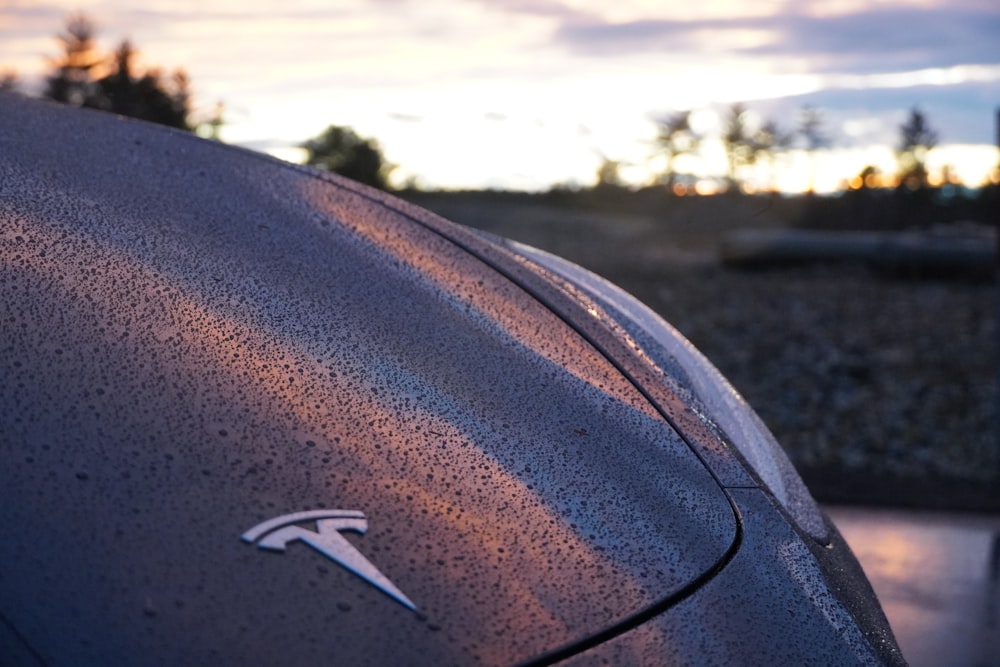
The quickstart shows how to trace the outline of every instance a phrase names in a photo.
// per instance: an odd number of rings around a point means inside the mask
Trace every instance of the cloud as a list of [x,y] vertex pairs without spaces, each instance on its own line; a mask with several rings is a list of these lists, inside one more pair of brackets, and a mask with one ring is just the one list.
[[10,6],[5,4],[0,6],[0,37],[5,40],[18,38],[22,38],[33,33],[42,33],[53,36],[63,27],[65,20],[69,13],[60,7],[50,5]]
[[[898,125],[909,109],[917,107],[924,111],[930,124],[939,131],[942,143],[989,144],[995,142],[996,102],[997,84],[989,82],[969,82],[948,86],[917,86],[906,88],[880,89],[829,89],[801,95],[758,101],[749,106],[766,118],[775,120],[784,131],[796,128],[802,107],[809,105],[819,110],[824,120],[825,129],[838,146],[864,145],[870,143],[896,144]],[[877,119],[881,121],[871,132],[851,137],[842,130],[845,123],[859,119]]]
[[[998,62],[997,44],[1000,39],[1000,10],[984,7],[929,9],[898,7],[825,17],[788,13],[771,16],[693,20],[648,19],[617,23],[591,19],[566,21],[555,33],[554,40],[577,54],[600,56],[646,53],[720,52],[738,56],[755,56],[803,59],[813,72],[870,72],[947,66],[961,64]],[[753,44],[747,44],[748,32],[752,37]]]
[[557,30],[554,40],[581,55],[600,56],[662,51],[674,51],[698,48],[697,32],[706,30],[723,31],[739,28],[735,22],[711,20],[695,21],[684,21],[653,19],[645,19],[621,23],[613,23],[600,20],[573,21],[565,24]]
[[420,123],[425,119],[421,116],[412,114],[397,112],[387,112],[388,117],[393,120],[408,123]]
[[746,50],[746,53],[789,56],[799,55],[824,57],[820,69],[828,71],[870,72],[933,67],[945,67],[962,64],[986,64],[1000,61],[996,47],[1000,34],[1000,10],[975,10],[892,8],[820,19],[794,15],[779,18],[778,39],[767,45]]
[[595,15],[577,9],[557,0],[479,0],[480,4],[484,5],[489,8],[513,14],[520,14],[541,17],[557,18],[566,21],[594,20]]

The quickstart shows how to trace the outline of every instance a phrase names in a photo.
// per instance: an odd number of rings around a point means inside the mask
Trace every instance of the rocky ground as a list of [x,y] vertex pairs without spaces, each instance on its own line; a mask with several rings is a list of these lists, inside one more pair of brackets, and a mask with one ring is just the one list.
[[739,389],[769,425],[821,500],[870,502],[929,507],[956,507],[1000,510],[1000,441],[997,410],[997,291],[995,281],[883,275],[856,264],[827,264],[745,270],[726,267],[716,259],[719,235],[732,228],[774,228],[784,223],[752,200],[709,203],[632,216],[565,208],[539,202],[427,196],[417,202],[452,219],[556,252],[615,281],[655,309],[697,345]]

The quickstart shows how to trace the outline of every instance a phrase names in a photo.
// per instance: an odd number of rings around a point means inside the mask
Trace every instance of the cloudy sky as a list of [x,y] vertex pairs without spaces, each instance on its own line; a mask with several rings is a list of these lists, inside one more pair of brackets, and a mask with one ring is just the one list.
[[[1000,107],[1000,5],[994,0],[685,0],[285,0],[147,0],[141,3],[121,0],[0,0],[0,69],[16,69],[25,88],[37,87],[49,58],[60,52],[54,37],[72,12],[84,11],[97,23],[99,43],[108,51],[124,38],[132,39],[145,63],[187,69],[200,113],[207,115],[219,99],[226,107],[225,140],[283,155],[330,124],[347,125],[378,139],[400,178],[412,177],[429,186],[542,188],[556,182],[589,184],[603,157],[623,162],[626,177],[640,183],[656,171],[654,119],[672,110],[695,109],[698,128],[709,136],[720,131],[720,115],[732,102],[745,102],[759,120],[775,120],[786,132],[795,129],[803,105],[820,108],[832,146],[821,159],[817,187],[831,189],[869,164],[893,170],[892,148],[909,109],[919,105],[940,135],[940,148],[932,152],[932,164],[953,164],[967,181],[981,181],[995,164],[996,107]],[[785,155],[770,175],[788,190],[805,187],[804,155]],[[707,177],[724,169],[720,147],[708,140],[703,155],[679,166]]]

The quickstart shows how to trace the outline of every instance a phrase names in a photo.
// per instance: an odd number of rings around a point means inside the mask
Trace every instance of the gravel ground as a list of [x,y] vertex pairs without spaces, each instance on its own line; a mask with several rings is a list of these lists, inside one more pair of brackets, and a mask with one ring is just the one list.
[[735,225],[778,226],[775,220],[754,216],[752,205],[744,212],[726,210],[728,220],[694,233],[689,210],[682,216],[631,217],[560,209],[539,204],[482,202],[443,198],[418,202],[451,218],[558,253],[613,280],[654,308],[701,349],[759,412],[821,500],[883,502],[919,506],[1000,509],[1000,443],[997,410],[997,290],[994,282],[888,277],[855,265],[819,265],[750,270],[723,267],[716,259],[717,234]]
[[813,468],[830,466],[898,476],[938,476],[985,480],[1000,473],[996,433],[996,366],[995,293],[992,285],[939,282],[917,282],[879,279],[863,268],[822,266],[748,273],[711,266],[656,276],[618,276],[622,285],[657,310],[702,349],[758,410],[798,465]]

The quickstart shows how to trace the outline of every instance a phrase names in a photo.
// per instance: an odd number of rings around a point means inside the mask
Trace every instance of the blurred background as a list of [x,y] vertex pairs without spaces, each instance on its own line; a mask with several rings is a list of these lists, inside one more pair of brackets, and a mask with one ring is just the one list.
[[901,150],[927,167],[932,184],[955,181],[972,188],[997,180],[994,111],[1000,97],[1000,11],[991,0],[803,1],[767,0],[751,3],[717,0],[694,3],[642,0],[371,0],[263,2],[259,0],[4,0],[0,5],[0,68],[5,86],[94,106],[126,108],[125,89],[86,85],[115,75],[141,82],[148,74],[183,107],[185,124],[229,142],[302,160],[302,143],[334,124],[378,140],[392,187],[541,190],[591,186],[603,166],[605,178],[638,188],[673,176],[685,188],[707,195],[737,177],[745,189],[828,193],[844,189],[869,166],[882,186],[899,170]]

